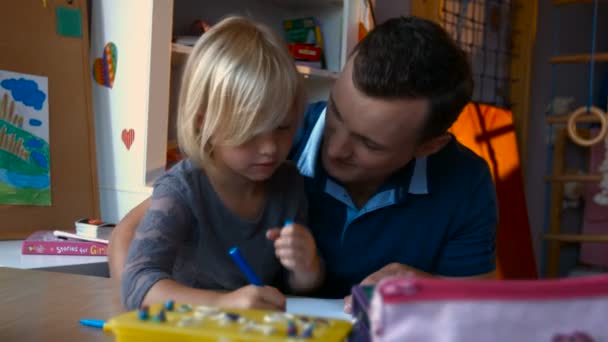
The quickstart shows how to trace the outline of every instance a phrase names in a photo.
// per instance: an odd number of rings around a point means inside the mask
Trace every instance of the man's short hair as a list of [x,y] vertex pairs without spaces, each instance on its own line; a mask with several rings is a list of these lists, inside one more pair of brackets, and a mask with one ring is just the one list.
[[416,17],[402,17],[391,19],[376,27],[354,48],[353,82],[357,89],[369,97],[392,99],[413,99],[424,98],[429,99],[430,107],[426,122],[419,135],[418,141],[424,141],[443,134],[458,117],[465,105],[471,100],[473,89],[471,66],[465,53],[450,37],[442,27],[431,21]]

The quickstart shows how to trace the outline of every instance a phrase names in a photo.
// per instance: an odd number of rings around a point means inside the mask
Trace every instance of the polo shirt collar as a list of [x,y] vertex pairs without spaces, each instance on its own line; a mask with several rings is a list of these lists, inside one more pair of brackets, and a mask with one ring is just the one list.
[[316,122],[307,140],[303,150],[296,164],[299,171],[304,177],[315,178],[315,171],[322,140],[325,125],[326,109],[325,107]]
[[[326,107],[322,112],[314,126],[301,154],[296,164],[299,171],[304,177],[314,178],[317,172],[322,171],[317,164],[320,160],[319,156],[325,125]],[[426,156],[414,160],[413,172],[409,178],[408,194],[421,195],[429,194],[427,160]],[[393,202],[397,201],[397,197],[402,197],[397,193],[399,186],[396,188],[384,190],[392,190],[392,195],[382,194],[383,202]],[[326,177],[328,181],[325,187],[326,192],[331,189],[336,190],[344,187]],[[405,172],[402,178],[391,184],[406,186],[408,180],[406,175],[410,172]]]

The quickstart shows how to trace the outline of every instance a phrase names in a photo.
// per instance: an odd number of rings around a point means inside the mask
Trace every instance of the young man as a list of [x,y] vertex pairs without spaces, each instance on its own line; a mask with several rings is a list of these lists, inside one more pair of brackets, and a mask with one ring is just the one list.
[[[495,240],[497,213],[494,185],[485,161],[460,144],[447,131],[471,98],[473,86],[470,66],[464,53],[440,26],[424,19],[410,17],[391,19],[375,28],[354,50],[332,90],[327,103],[317,103],[309,107],[303,127],[294,144],[291,157],[305,177],[309,204],[309,225],[325,263],[327,277],[322,295],[332,297],[347,296],[352,286],[359,283],[375,283],[384,276],[410,273],[454,277],[492,277],[495,267]],[[132,235],[147,206],[147,200],[131,211],[116,229],[110,247],[110,265],[113,276],[121,272]]]

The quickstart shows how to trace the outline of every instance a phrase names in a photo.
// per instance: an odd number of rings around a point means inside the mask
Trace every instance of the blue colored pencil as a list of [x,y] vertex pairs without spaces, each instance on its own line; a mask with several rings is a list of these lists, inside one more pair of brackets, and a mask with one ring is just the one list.
[[82,319],[78,322],[80,322],[80,324],[91,327],[103,329],[105,323],[103,320],[87,319]]
[[252,285],[259,286],[264,286],[260,279],[257,276],[253,270],[244,258],[237,247],[232,247],[229,252],[230,255]]

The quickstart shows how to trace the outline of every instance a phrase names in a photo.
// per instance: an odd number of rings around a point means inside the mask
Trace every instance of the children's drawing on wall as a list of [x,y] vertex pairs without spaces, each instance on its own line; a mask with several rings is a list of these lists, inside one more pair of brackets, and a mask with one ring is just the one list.
[[44,77],[0,70],[0,204],[51,206],[51,201],[49,132],[48,79]]

